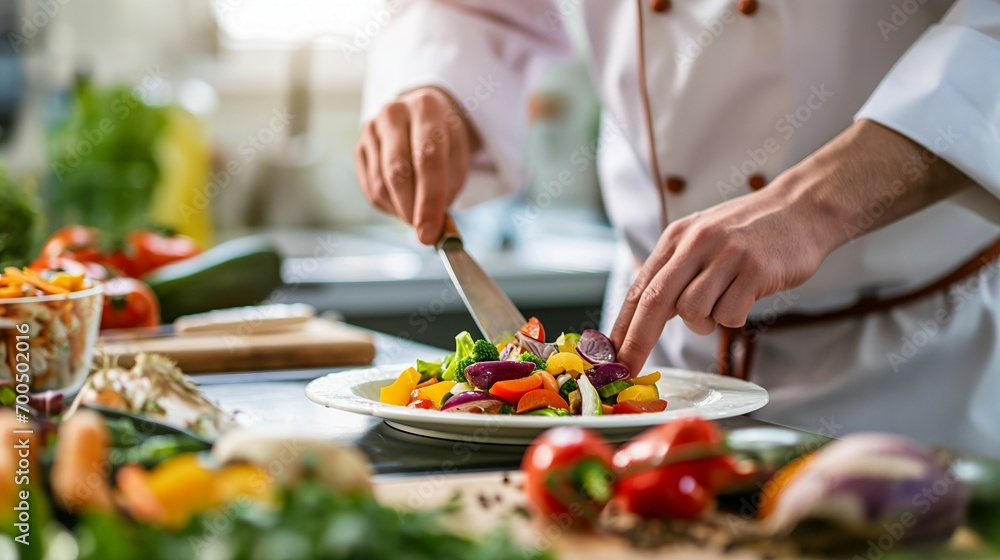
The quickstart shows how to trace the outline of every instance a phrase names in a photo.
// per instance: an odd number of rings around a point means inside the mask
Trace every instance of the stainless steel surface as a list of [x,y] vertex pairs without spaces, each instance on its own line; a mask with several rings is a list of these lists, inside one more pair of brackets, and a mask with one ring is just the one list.
[[444,232],[436,247],[459,294],[483,335],[488,340],[496,342],[518,331],[525,322],[524,317],[510,299],[495,282],[475,261],[466,251],[462,240],[449,216]]

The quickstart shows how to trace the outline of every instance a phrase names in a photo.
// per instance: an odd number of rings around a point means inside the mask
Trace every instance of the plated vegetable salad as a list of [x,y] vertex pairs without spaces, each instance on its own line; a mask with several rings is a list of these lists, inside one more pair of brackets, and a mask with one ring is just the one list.
[[606,336],[595,330],[586,330],[582,333],[563,333],[552,343],[545,342],[545,331],[538,319],[533,317],[513,337],[496,345],[484,339],[475,340],[467,330],[456,336],[456,350],[439,361],[417,361],[416,365],[403,371],[393,383],[380,390],[380,403],[448,412],[558,416],[579,415],[588,416],[658,412],[666,410],[667,402],[660,397],[656,383],[661,377],[659,371],[633,378],[627,367],[617,362],[614,346]]

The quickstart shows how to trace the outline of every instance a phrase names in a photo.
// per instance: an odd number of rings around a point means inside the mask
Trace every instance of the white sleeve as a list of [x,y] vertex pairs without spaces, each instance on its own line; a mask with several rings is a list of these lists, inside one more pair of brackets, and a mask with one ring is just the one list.
[[1000,198],[1000,0],[958,0],[940,23],[929,28],[909,49],[886,76],[856,116],[877,122],[910,138],[962,171],[996,197]]
[[362,111],[363,122],[373,118],[385,104],[407,91],[423,86],[437,86],[449,92],[464,108],[483,141],[485,151],[474,157],[469,181],[456,203],[457,207],[467,207],[484,200],[519,190],[524,183],[522,155],[528,119],[528,100],[531,86],[550,59],[571,53],[570,42],[557,9],[547,1],[529,0],[425,0],[402,3],[398,1],[392,3],[395,15],[376,41],[369,55]]

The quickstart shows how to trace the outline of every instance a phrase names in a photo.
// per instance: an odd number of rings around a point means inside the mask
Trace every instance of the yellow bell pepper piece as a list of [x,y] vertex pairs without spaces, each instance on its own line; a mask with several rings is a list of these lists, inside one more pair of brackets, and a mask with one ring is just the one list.
[[174,529],[183,527],[194,513],[206,511],[218,505],[215,482],[213,473],[201,464],[196,454],[186,453],[167,460],[148,473],[148,489],[163,509],[163,525]]
[[402,372],[395,382],[387,386],[380,389],[380,402],[387,404],[392,404],[400,406],[406,406],[409,402],[411,393],[419,382],[421,376],[412,366]]
[[240,497],[245,496],[257,501],[265,502],[269,501],[274,492],[273,482],[267,470],[255,465],[245,464],[237,464],[226,467],[215,475],[217,499],[222,504],[230,502]]
[[655,385],[655,383],[659,381],[661,377],[661,372],[656,371],[649,374],[642,376],[634,378],[631,382],[635,385]]
[[79,291],[85,288],[84,275],[76,275],[65,273],[58,273],[49,281],[54,285],[62,287],[72,291]]
[[581,357],[574,353],[564,352],[559,352],[551,355],[546,361],[547,365],[547,371],[554,376],[564,373],[568,373],[575,378],[581,374],[586,370],[585,362]]
[[417,398],[428,400],[433,403],[435,408],[439,408],[442,399],[457,383],[454,381],[442,381],[437,383],[418,389],[418,393]]
[[638,402],[649,402],[659,399],[658,389],[653,385],[633,385],[620,392],[617,398],[617,402],[633,401]]

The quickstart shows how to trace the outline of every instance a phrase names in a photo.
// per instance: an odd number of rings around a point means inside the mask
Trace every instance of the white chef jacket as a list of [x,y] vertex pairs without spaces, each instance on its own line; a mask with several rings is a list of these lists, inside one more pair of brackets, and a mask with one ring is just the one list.
[[[550,60],[571,50],[564,23],[570,17],[584,18],[593,79],[604,108],[603,125],[620,129],[602,144],[598,162],[606,210],[622,242],[607,293],[603,320],[610,326],[636,270],[635,262],[649,255],[663,230],[663,202],[669,221],[749,192],[750,177],[765,183],[822,146],[858,118],[870,119],[904,134],[973,178],[979,185],[869,234],[867,219],[885,210],[874,204],[856,224],[844,224],[856,238],[830,255],[813,277],[801,286],[757,302],[750,316],[764,318],[785,312],[816,313],[854,303],[863,296],[891,296],[928,284],[969,259],[1000,235],[1000,3],[996,0],[759,0],[752,15],[741,13],[735,0],[674,0],[667,11],[656,12],[647,0],[443,1],[389,2],[396,14],[371,51],[362,118],[370,118],[402,91],[433,84],[451,92],[465,107],[487,146],[460,205],[516,190],[525,182],[520,164],[532,82]],[[1000,457],[1000,269],[990,266],[950,291],[884,312],[820,325],[763,332],[751,365],[752,379],[770,390],[771,401],[758,416],[836,437],[861,429],[890,431],[958,449]],[[718,335],[697,336],[676,319],[669,322],[648,363],[709,371],[715,368]],[[648,129],[639,76],[640,37],[649,105]],[[910,177],[922,163],[918,160],[898,171]],[[882,205],[892,204],[892,192],[885,192]]]

